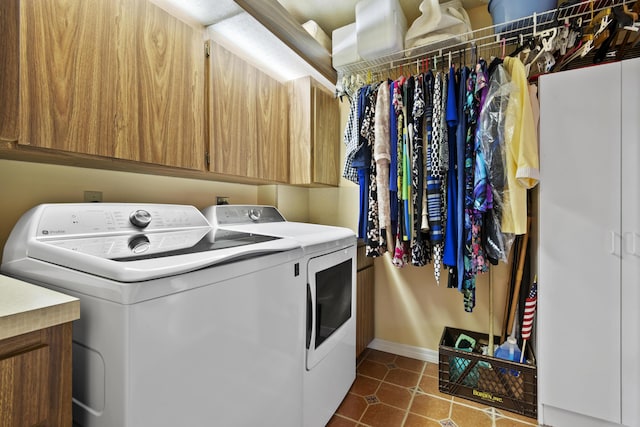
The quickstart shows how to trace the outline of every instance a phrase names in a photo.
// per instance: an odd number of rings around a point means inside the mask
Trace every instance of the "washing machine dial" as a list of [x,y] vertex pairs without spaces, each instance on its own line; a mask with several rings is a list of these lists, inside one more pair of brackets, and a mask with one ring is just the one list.
[[128,245],[131,251],[135,254],[140,254],[146,252],[150,247],[150,242],[147,237],[143,235],[138,235],[140,236],[135,236],[130,239]]
[[254,208],[250,208],[248,214],[249,218],[253,221],[256,222],[260,220],[261,216],[262,213],[260,209]]
[[151,215],[148,211],[140,209],[135,211],[130,214],[129,219],[131,223],[135,226],[139,228],[143,228],[147,227],[150,223],[152,219]]

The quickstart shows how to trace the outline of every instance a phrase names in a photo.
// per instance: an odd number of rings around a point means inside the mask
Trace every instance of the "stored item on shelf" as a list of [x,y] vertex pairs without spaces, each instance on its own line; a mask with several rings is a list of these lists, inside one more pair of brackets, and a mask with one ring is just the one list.
[[397,54],[401,56],[404,49],[404,40],[407,29],[407,23],[406,18],[398,0],[360,0],[356,5],[356,26],[357,48],[359,56],[366,60],[370,60],[388,55]]
[[557,0],[490,0],[488,8],[493,20],[493,24],[497,26],[496,32],[500,32],[509,30],[510,25],[499,25],[512,21],[527,17],[536,13],[543,13],[555,9],[557,4]]
[[[446,47],[448,45],[467,41],[472,30],[470,19],[460,0],[451,0],[441,4],[436,0],[423,0],[420,6],[421,15],[412,24],[407,31],[405,38],[405,48],[406,50],[416,47],[428,45],[433,49]],[[407,56],[412,55],[408,51]]]
[[333,67],[337,67],[361,61],[357,48],[356,27],[356,23],[352,23],[336,29],[332,33],[332,61]]

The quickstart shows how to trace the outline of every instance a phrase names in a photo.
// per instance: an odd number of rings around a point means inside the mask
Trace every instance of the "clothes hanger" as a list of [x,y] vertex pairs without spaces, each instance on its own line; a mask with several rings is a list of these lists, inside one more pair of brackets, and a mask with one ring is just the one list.
[[546,52],[551,52],[554,47],[554,40],[557,34],[557,28],[551,28],[553,29],[543,31],[537,35],[541,43],[540,50],[533,59],[526,64],[525,67],[526,74],[528,75],[532,64],[535,64],[542,55]]

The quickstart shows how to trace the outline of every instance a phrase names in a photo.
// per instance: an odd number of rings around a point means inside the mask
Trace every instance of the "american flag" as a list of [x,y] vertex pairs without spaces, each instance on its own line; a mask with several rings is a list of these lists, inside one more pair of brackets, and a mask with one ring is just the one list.
[[534,317],[535,312],[537,303],[537,278],[532,284],[529,294],[525,301],[524,315],[523,319],[522,330],[521,334],[523,340],[527,340],[530,338],[532,330]]

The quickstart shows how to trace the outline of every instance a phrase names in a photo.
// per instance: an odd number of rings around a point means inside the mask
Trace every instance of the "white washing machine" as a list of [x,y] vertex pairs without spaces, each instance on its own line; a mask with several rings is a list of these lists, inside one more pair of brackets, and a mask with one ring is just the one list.
[[299,343],[305,339],[305,279],[297,269],[303,254],[298,241],[219,228],[214,231],[200,212],[190,205],[96,204],[52,204],[36,206],[20,218],[4,247],[2,273],[80,298],[81,318],[73,324],[73,397],[74,425],[95,427],[302,426],[302,377],[304,350]]
[[355,324],[356,308],[356,236],[352,230],[346,228],[286,221],[276,208],[268,206],[223,205],[210,207],[204,210],[205,215],[214,228],[220,227],[251,233],[255,233],[296,240],[302,247],[304,256],[300,264],[300,274],[305,279],[307,308],[305,318],[306,338],[301,344],[304,349],[303,390],[303,427],[325,426],[349,390],[356,376]]

